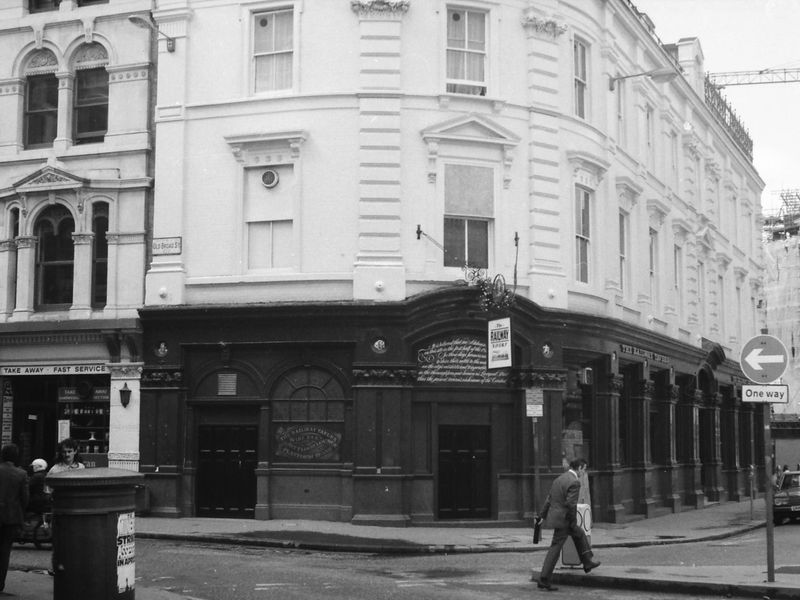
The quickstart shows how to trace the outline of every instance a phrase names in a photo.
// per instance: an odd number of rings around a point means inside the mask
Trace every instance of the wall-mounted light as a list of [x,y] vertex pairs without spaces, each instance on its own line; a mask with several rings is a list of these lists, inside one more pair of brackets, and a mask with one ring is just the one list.
[[125,409],[129,405],[131,397],[132,390],[127,387],[127,381],[119,391],[120,403]]
[[143,28],[149,28],[166,39],[167,52],[175,52],[175,39],[167,35],[160,30],[155,23],[153,23],[150,19],[137,15],[130,15],[128,18],[129,21],[138,27]]
[[656,82],[666,82],[672,80],[678,75],[678,71],[672,67],[663,67],[653,70],[630,75],[611,77],[609,79],[609,90],[614,91],[616,86],[616,82],[622,80],[637,77],[645,76],[649,77]]

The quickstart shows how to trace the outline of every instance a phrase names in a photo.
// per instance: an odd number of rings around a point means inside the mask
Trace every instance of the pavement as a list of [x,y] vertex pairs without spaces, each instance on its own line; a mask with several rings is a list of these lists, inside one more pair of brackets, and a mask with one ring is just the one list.
[[[136,539],[158,539],[311,550],[403,554],[515,552],[546,552],[551,535],[546,529],[541,544],[533,545],[531,528],[517,525],[503,527],[491,522],[418,525],[407,527],[366,526],[340,522],[298,520],[256,520],[201,518],[175,518],[136,516]],[[775,563],[774,581],[769,583],[765,558],[764,564],[725,566],[700,564],[673,566],[602,566],[588,575],[582,569],[559,566],[553,577],[553,584],[661,592],[800,600],[800,566]],[[704,508],[621,524],[594,523],[591,533],[592,545],[601,561],[604,548],[635,547],[719,540],[765,526],[765,510],[763,498],[753,501],[719,503]],[[53,597],[53,578],[41,570],[10,570],[5,590],[18,600],[41,600]],[[136,584],[135,596],[140,600],[179,600],[184,597],[168,591]],[[530,580],[538,579],[538,570],[530,572]],[[542,562],[535,557],[531,562],[538,566]]]

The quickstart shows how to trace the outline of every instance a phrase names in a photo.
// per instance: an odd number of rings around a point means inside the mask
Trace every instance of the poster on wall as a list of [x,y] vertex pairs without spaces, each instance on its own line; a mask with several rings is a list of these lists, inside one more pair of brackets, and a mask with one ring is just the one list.
[[59,443],[63,440],[70,437],[71,430],[70,429],[70,419],[58,419],[57,434],[57,443]]
[[117,586],[120,593],[134,589],[135,579],[135,513],[130,512],[118,514],[117,541]]
[[10,381],[5,381],[3,386],[2,403],[2,428],[0,438],[0,442],[4,445],[11,443],[13,435],[13,391]]
[[512,367],[511,350],[510,317],[498,319],[488,321],[488,369],[492,369],[508,367]]

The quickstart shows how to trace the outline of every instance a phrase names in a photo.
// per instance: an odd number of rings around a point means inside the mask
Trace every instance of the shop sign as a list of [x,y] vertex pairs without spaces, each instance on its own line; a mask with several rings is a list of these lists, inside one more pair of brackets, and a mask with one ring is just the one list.
[[487,346],[483,340],[472,337],[455,335],[438,341],[432,342],[429,346],[419,349],[417,355],[418,364],[417,381],[421,383],[448,383],[467,384],[506,383],[509,371],[505,370],[488,371],[487,366]]
[[668,356],[633,346],[624,344],[620,344],[620,352],[637,356],[640,356],[652,361],[667,364],[670,362]]
[[502,318],[488,321],[488,369],[494,369],[508,367],[512,367],[511,348],[510,318]]
[[118,592],[121,593],[134,589],[135,579],[135,512],[118,513],[117,536],[117,584]]
[[107,374],[109,372],[105,364],[100,363],[98,364],[47,365],[2,366],[0,366],[0,376],[39,375],[63,375],[82,374],[86,375],[95,374]]
[[100,402],[106,402],[110,401],[110,387],[97,387],[92,389],[90,398],[82,397],[80,395],[77,387],[71,386],[67,386],[65,387],[59,387],[57,391],[57,398],[59,402],[85,402],[89,401]]

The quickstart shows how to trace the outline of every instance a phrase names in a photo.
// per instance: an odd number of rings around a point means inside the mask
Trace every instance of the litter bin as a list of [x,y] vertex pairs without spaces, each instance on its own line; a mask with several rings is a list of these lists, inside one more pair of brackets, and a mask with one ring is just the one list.
[[66,471],[46,476],[46,484],[53,489],[53,542],[54,600],[133,600],[135,596],[135,531],[136,487],[144,477],[137,472],[108,468],[92,468]]

